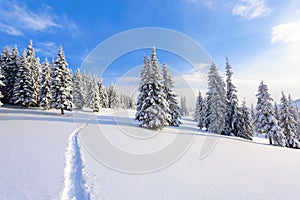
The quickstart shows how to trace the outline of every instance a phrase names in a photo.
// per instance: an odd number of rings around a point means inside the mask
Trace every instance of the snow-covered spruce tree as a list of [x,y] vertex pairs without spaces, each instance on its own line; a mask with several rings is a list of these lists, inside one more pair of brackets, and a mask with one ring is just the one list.
[[195,121],[198,122],[200,110],[200,106],[199,108],[200,104],[200,100],[201,101],[203,100],[200,90],[196,99],[195,109],[194,113],[194,117],[193,115]]
[[93,78],[92,87],[92,89],[91,94],[92,92],[91,100],[91,108],[93,112],[99,112],[101,107],[100,103],[99,88],[98,82],[100,82],[95,78]]
[[208,92],[207,92],[209,104],[208,102],[209,108],[209,124],[208,131],[213,133],[220,134],[221,134],[225,124],[226,106],[226,97],[225,84],[222,78],[219,74],[218,70],[215,64],[213,63],[212,62],[208,76]]
[[246,105],[246,103],[244,100],[240,109],[240,116],[238,119],[239,129],[237,130],[237,134],[236,136],[249,140],[252,140],[253,136],[253,121],[251,117],[250,113]]
[[14,104],[22,105],[26,107],[35,106],[37,102],[35,98],[34,97],[34,92],[33,83],[30,65],[27,61],[26,52],[23,52],[21,62],[15,78],[15,82],[13,90],[13,94],[12,99]]
[[267,85],[266,85],[262,82],[261,82],[258,89],[258,93],[256,94],[257,100],[256,111],[256,115],[255,119],[256,129],[257,133],[264,134],[269,138],[269,143],[274,145],[277,146],[286,146],[285,137],[281,129],[278,125],[278,123],[274,115],[274,112],[272,104],[273,99],[272,99],[270,94],[269,94]]
[[55,63],[54,62],[55,68],[53,73],[53,77],[51,85],[52,96],[53,96],[52,100],[52,104],[54,108],[62,110],[61,111],[61,115],[64,115],[64,110],[68,110],[71,111],[73,106],[72,99],[72,75],[71,71],[67,68],[67,64],[63,51],[62,47],[60,45],[59,49]]
[[[5,103],[8,102],[9,99],[4,97],[6,92],[6,87],[3,87],[7,84],[3,84],[8,81],[6,81],[7,77],[6,73],[7,63],[9,55],[9,49],[7,45],[2,51],[0,58],[0,69],[2,77],[1,76],[0,81],[2,81],[2,83],[0,87],[1,98],[4,98],[1,101]],[[2,103],[1,104],[2,106]]]
[[106,88],[101,80],[98,82],[99,88],[99,92],[100,102],[100,106],[103,108],[108,108],[108,98],[106,90]]
[[[209,108],[208,107],[207,103],[207,99],[208,98],[204,97],[202,103],[203,101],[202,105],[202,109],[200,113],[200,119],[202,120],[203,124],[202,131],[204,127],[206,131],[208,128],[208,117],[207,119],[208,114],[207,113]],[[199,123],[198,124],[199,126]]]
[[239,124],[238,123],[238,119],[241,114],[239,112],[239,107],[238,98],[236,94],[237,92],[235,85],[232,82],[232,74],[233,76],[232,68],[230,64],[228,58],[226,58],[226,89],[227,87],[226,94],[226,112],[224,130],[224,134],[226,135],[230,135],[237,136]]
[[195,119],[197,123],[197,125],[201,130],[205,125],[205,117],[206,109],[207,109],[203,98],[201,93],[199,90],[199,93],[197,97],[196,105],[195,110]]
[[187,116],[189,114],[188,109],[186,103],[186,99],[184,95],[181,95],[180,102],[180,112],[181,116]]
[[39,61],[39,58],[35,58],[35,52],[33,47],[32,40],[30,40],[26,50],[26,56],[27,62],[30,67],[32,80],[33,86],[33,97],[36,103],[32,106],[38,106],[38,104],[39,96],[38,98],[40,86],[40,81],[41,65]]
[[113,108],[114,109],[119,107],[119,97],[117,93],[117,90],[114,84],[112,83],[111,83],[108,90],[108,96],[109,104],[109,108]]
[[3,97],[1,90],[3,86],[4,87],[5,86],[2,80],[4,79],[4,76],[2,74],[2,70],[0,67],[0,106],[2,106],[3,105],[1,101],[1,100]]
[[277,103],[275,101],[274,106],[274,117],[275,117],[278,122],[280,118],[279,114],[279,111]]
[[85,95],[86,93],[85,100],[85,104],[87,108],[91,108],[92,106],[92,95],[91,91],[93,90],[93,83],[92,76],[90,73],[89,75],[85,77],[85,82],[86,88]]
[[39,105],[45,110],[49,110],[51,106],[52,95],[51,90],[51,79],[50,64],[48,60],[47,61],[47,57],[42,65],[41,84],[40,82],[41,87],[40,89],[40,93],[39,98],[40,96]]
[[132,94],[129,98],[128,105],[128,109],[132,109],[132,110],[136,109],[136,103],[135,99],[133,95]]
[[12,98],[13,94],[13,90],[15,82],[16,75],[19,67],[20,65],[20,59],[18,51],[16,44],[12,50],[13,51],[8,54],[8,59],[7,57],[6,63],[3,69],[3,74],[5,77],[5,78],[4,82],[5,86],[3,89],[3,95],[5,96],[4,101],[6,103],[13,103]]
[[279,124],[286,138],[287,146],[293,148],[300,148],[300,144],[296,135],[297,133],[297,124],[293,111],[293,107],[291,103],[287,98],[285,94],[282,91],[282,95],[280,100],[279,111]]
[[177,97],[177,95],[173,92],[174,84],[168,68],[166,64],[163,64],[162,67],[163,84],[164,88],[163,91],[165,95],[165,97],[169,105],[170,112],[171,118],[169,122],[168,121],[169,125],[174,126],[179,126],[181,123],[180,119],[181,117],[180,112],[180,108],[178,104]]
[[84,105],[84,98],[83,79],[79,69],[77,69],[74,76],[73,77],[73,103],[76,109],[82,109]]
[[136,118],[140,126],[142,126],[153,129],[161,129],[168,125],[168,123],[171,119],[169,107],[168,103],[165,98],[163,91],[163,85],[161,84],[162,78],[159,68],[159,64],[156,55],[156,51],[153,47],[151,57],[145,65],[145,59],[143,68],[141,72],[141,80],[139,90],[140,93],[138,98]]

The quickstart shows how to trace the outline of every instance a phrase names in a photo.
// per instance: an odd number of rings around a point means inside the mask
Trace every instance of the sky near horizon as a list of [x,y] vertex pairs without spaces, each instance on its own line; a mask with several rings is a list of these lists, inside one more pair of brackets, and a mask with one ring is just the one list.
[[[136,28],[149,27],[160,27],[174,30],[186,35],[200,44],[216,63],[222,74],[224,74],[225,58],[228,57],[234,72],[233,80],[238,89],[241,102],[244,96],[248,103],[255,103],[255,96],[259,83],[263,80],[268,86],[273,97],[278,101],[282,90],[291,94],[294,99],[300,99],[300,1],[292,0],[192,0],[147,0],[141,1],[137,0],[109,1],[96,0],[78,1],[64,0],[66,1],[55,0],[47,1],[33,0],[17,1],[0,1],[0,44],[2,48],[7,45],[12,46],[17,43],[20,55],[28,43],[29,39],[32,39],[37,56],[43,61],[46,56],[49,60],[56,56],[59,45],[63,46],[70,68],[75,69],[80,67],[86,56],[100,43],[118,33]],[[194,91],[203,88],[197,87],[199,77],[186,62],[158,50],[158,59],[169,64],[192,85]],[[143,52],[121,57],[119,61],[113,62],[107,81],[115,80],[125,72],[142,63],[142,55],[152,51],[148,50]],[[193,97],[189,104],[193,104]]]

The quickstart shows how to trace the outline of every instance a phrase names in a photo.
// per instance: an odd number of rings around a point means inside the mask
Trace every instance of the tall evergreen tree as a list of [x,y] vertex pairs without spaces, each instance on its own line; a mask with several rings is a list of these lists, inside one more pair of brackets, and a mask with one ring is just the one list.
[[91,107],[92,111],[95,112],[99,112],[101,107],[100,102],[99,89],[98,80],[95,78],[94,77],[92,84],[93,90],[92,88],[91,94],[92,92]]
[[41,87],[40,89],[40,93],[39,98],[40,96],[39,105],[44,108],[44,110],[49,110],[51,106],[52,93],[51,92],[51,77],[50,64],[48,60],[47,61],[47,57],[42,65],[41,84],[40,82]]
[[255,125],[256,123],[256,131],[261,134],[265,134],[269,139],[269,143],[278,146],[285,146],[285,136],[282,132],[281,128],[278,125],[278,123],[274,115],[274,112],[272,104],[273,99],[272,99],[270,94],[268,92],[268,87],[262,82],[261,82],[258,89],[258,93],[256,95],[257,99],[256,112]]
[[169,122],[168,121],[169,125],[174,126],[179,126],[181,123],[180,119],[181,117],[180,112],[180,108],[178,104],[177,97],[177,95],[173,92],[174,84],[173,80],[172,79],[168,68],[166,64],[163,64],[162,68],[163,84],[164,88],[163,91],[165,95],[165,97],[169,105],[170,112],[171,118]]
[[159,65],[158,61],[156,57],[156,51],[153,47],[151,57],[148,61],[145,67],[145,72],[142,71],[141,75],[141,79],[139,91],[140,92],[137,107],[136,119],[140,125],[148,128],[155,129],[161,129],[168,125],[171,117],[168,103],[165,98],[163,91],[163,86],[161,83],[162,79],[161,74],[159,69]]
[[30,68],[32,81],[33,87],[33,94],[34,102],[37,102],[32,106],[37,106],[38,104],[39,96],[38,98],[40,86],[40,80],[41,66],[39,60],[39,58],[35,58],[35,52],[33,46],[32,40],[30,40],[26,50],[26,56],[27,62]]
[[32,78],[31,69],[26,57],[26,52],[22,53],[22,57],[20,65],[15,78],[16,78],[14,86],[12,99],[14,104],[17,104],[22,105],[27,107],[34,106],[37,104],[36,100],[34,97],[34,93],[33,82]]
[[[7,77],[6,73],[7,63],[9,55],[9,49],[7,45],[3,50],[0,57],[0,69],[3,77],[2,77],[1,81],[3,82],[3,86],[0,87],[0,91],[2,94],[2,96],[5,95],[6,91],[6,87],[4,87]],[[2,99],[3,102],[7,102],[8,101],[7,98]]]
[[8,57],[6,61],[6,63],[3,69],[5,78],[4,82],[5,86],[3,89],[3,93],[5,97],[4,101],[7,103],[13,103],[12,100],[13,92],[15,81],[16,76],[18,69],[20,65],[20,59],[18,51],[17,46],[15,45],[12,51],[7,55]]
[[67,68],[67,64],[63,51],[62,47],[60,46],[55,63],[55,68],[53,73],[53,77],[51,85],[52,97],[53,95],[52,103],[53,107],[61,110],[61,115],[64,115],[64,110],[68,110],[71,111],[73,106],[72,99],[72,75],[71,71]]
[[278,106],[276,102],[274,104],[274,116],[278,122],[280,120],[280,116]]
[[282,95],[280,101],[279,120],[279,124],[286,138],[287,146],[293,148],[300,148],[300,144],[297,137],[297,123],[294,114],[294,109],[291,103],[291,100],[290,102],[282,91]]
[[215,64],[213,63],[212,62],[208,76],[208,89],[207,96],[208,94],[209,115],[209,122],[208,131],[213,133],[220,134],[221,134],[225,124],[226,106],[226,99],[225,84],[222,78],[219,74],[218,70]]
[[113,83],[111,83],[108,90],[108,96],[109,104],[109,108],[113,108],[114,109],[119,107],[119,98],[116,87],[115,86]]
[[248,140],[252,140],[253,136],[253,121],[251,117],[250,113],[246,105],[246,103],[244,100],[243,103],[240,109],[241,116],[238,118],[239,122],[239,128],[237,131],[237,136]]
[[4,77],[2,74],[2,70],[0,67],[0,106],[2,106],[3,105],[1,101],[1,100],[3,97],[1,90],[3,86],[4,87],[5,86],[3,82],[1,81],[5,78]]
[[85,103],[86,107],[91,108],[92,106],[92,100],[93,96],[91,92],[93,89],[93,83],[92,76],[90,73],[87,77],[86,75],[85,81],[86,89]]
[[228,58],[226,58],[226,88],[227,86],[226,101],[227,105],[226,106],[226,113],[224,129],[224,133],[227,135],[232,135],[237,136],[239,123],[238,125],[238,119],[241,114],[239,113],[239,109],[238,98],[236,94],[237,92],[235,85],[232,82],[232,74],[233,76],[232,68],[229,62]]
[[82,109],[84,105],[85,100],[84,99],[83,77],[82,76],[79,69],[77,69],[74,76],[73,77],[73,101],[75,108]]
[[206,103],[202,96],[201,92],[199,90],[199,93],[197,99],[195,112],[195,116],[198,127],[201,129],[205,126],[205,119],[206,115],[205,117],[206,110],[207,108],[205,103]]
[[107,95],[106,88],[101,80],[100,82],[99,80],[99,91],[100,103],[101,107],[106,108],[108,108],[108,97]]

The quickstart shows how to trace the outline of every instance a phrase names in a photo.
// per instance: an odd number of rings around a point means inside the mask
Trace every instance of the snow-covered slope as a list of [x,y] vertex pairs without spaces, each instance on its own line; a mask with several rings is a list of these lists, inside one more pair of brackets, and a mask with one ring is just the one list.
[[[264,138],[257,138],[252,142],[237,138],[223,137],[198,131],[193,121],[188,118],[183,120],[183,124],[180,128],[168,127],[159,133],[138,127],[132,119],[134,111],[115,111],[108,109],[102,109],[98,117],[88,112],[79,112],[67,113],[66,117],[61,117],[58,111],[43,111],[27,109],[0,108],[0,199],[103,199],[108,200],[123,199],[127,200],[142,199],[223,199],[300,199],[300,158],[300,150],[269,146]],[[134,160],[130,157],[119,157],[127,154],[113,154],[111,147],[116,147],[123,152],[130,154],[149,155],[155,155],[152,159],[152,163]],[[165,161],[175,152],[180,158],[171,163]],[[175,144],[176,148],[166,154],[162,151]],[[142,173],[144,168],[149,173]],[[135,170],[140,173],[131,173]]]

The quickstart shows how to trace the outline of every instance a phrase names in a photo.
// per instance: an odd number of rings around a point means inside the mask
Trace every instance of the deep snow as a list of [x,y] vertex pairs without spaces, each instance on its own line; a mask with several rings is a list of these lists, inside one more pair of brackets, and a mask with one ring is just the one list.
[[[183,119],[183,124],[180,128],[168,127],[161,132],[157,132],[138,127],[133,120],[134,111],[129,111],[101,109],[99,116],[89,112],[66,112],[67,116],[61,117],[57,110],[45,111],[33,109],[4,108],[0,107],[0,150],[2,154],[0,158],[0,199],[102,199],[109,200],[122,199],[129,200],[140,199],[261,199],[300,199],[300,172],[300,150],[276,147],[268,145],[266,138],[257,138],[252,142],[237,138],[225,137],[199,132],[194,122],[190,118]],[[130,168],[131,160],[126,157],[121,158],[114,154],[105,154],[110,152],[102,142],[96,139],[104,137],[115,147],[127,153],[138,153],[142,155],[157,153],[154,161],[160,161],[164,155],[159,152],[172,145],[177,138],[186,142],[188,148],[182,148],[178,160],[151,171],[152,163],[137,163],[138,168]],[[138,174],[122,172],[126,169],[140,169]],[[141,167],[148,167],[148,173],[142,173]],[[107,165],[115,164],[114,169]]]

